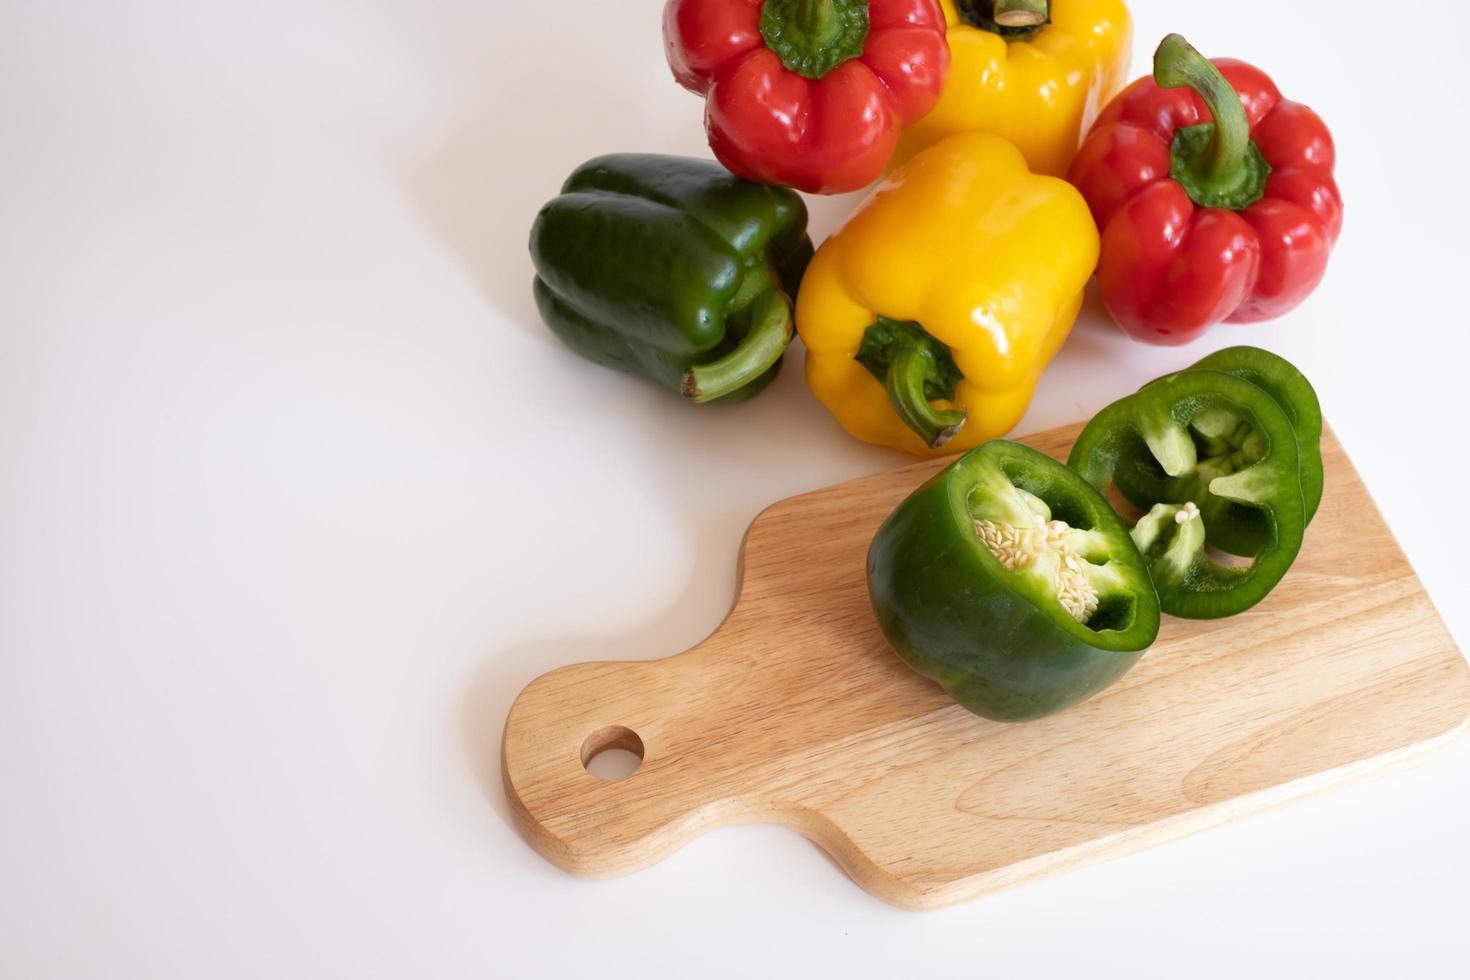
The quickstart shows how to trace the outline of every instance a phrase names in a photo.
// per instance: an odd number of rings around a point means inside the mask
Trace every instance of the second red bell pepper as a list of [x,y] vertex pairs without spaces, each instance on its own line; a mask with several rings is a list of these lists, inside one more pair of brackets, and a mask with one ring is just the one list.
[[1115,322],[1134,338],[1157,344],[1185,344],[1221,320],[1248,322],[1274,318],[1297,306],[1320,282],[1342,223],[1342,200],[1332,175],[1335,158],[1332,137],[1320,118],[1306,106],[1283,98],[1269,77],[1246,63],[1227,59],[1208,61],[1178,35],[1169,35],[1156,51],[1154,76],[1137,80],[1104,110],[1075,159],[1068,176],[1086,198],[1102,233],[1098,278],[1103,299]]
[[812,193],[837,193],[858,190],[880,177],[893,155],[901,129],[928,112],[938,99],[949,65],[945,18],[936,0],[668,0],[664,18],[665,49],[671,69],[682,86],[706,96],[706,125],[712,150],[723,165],[741,177],[762,183],[787,185]]

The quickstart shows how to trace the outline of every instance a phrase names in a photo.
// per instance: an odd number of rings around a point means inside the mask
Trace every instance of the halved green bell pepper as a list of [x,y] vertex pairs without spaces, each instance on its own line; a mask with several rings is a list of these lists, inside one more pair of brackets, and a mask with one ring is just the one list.
[[789,189],[768,187],[739,179],[713,161],[649,154],[613,154],[592,159],[570,174],[559,196],[541,208],[531,231],[530,250],[537,273],[533,291],[544,322],[571,349],[598,363],[638,375],[699,401],[739,401],[755,395],[773,379],[793,331],[791,301],[813,249],[806,232],[807,212],[799,195]]
[[1096,694],[1127,672],[1157,636],[1161,611],[1146,567],[1125,526],[1100,494],[1077,474],[1046,455],[1016,443],[996,439],[970,451],[915,491],[890,515],[874,537],[867,559],[868,592],[880,627],[895,652],[915,670],[938,683],[969,711],[998,721],[1024,721],[1054,713]]
[[[1160,379],[1104,409],[1087,425],[1073,447],[1068,463],[1099,490],[1113,482],[1134,505],[1149,509],[1132,533],[1149,566],[1163,611],[1183,618],[1216,619],[1242,612],[1263,599],[1286,574],[1301,546],[1307,519],[1297,435],[1286,411],[1266,389],[1235,375],[1197,367]],[[1219,564],[1210,557],[1205,546],[1254,558],[1248,567]]]

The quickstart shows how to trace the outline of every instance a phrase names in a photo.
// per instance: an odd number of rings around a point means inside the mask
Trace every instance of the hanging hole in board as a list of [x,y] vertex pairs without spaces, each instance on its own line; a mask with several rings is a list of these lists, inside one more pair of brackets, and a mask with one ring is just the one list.
[[605,727],[592,733],[584,742],[581,749],[581,761],[589,773],[605,781],[614,781],[624,779],[632,775],[642,763],[645,750],[641,738],[628,727],[614,725]]

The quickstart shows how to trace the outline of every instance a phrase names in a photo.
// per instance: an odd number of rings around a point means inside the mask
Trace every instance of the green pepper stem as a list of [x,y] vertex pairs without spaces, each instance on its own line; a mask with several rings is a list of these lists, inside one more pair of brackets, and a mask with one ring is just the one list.
[[748,331],[732,351],[717,360],[687,369],[682,378],[682,394],[697,402],[707,402],[739,390],[759,378],[780,359],[792,337],[793,323],[789,304],[784,294],[774,288],[763,291],[750,305],[751,320]]
[[954,0],[954,8],[961,22],[975,28],[1000,35],[1009,42],[1025,41],[1039,33],[1050,20],[1050,0]]
[[795,18],[801,31],[810,37],[822,37],[828,32],[836,12],[834,0],[799,0]]
[[902,421],[932,449],[941,447],[956,435],[967,421],[967,411],[935,409],[926,398],[924,390],[925,380],[934,373],[933,355],[924,347],[905,344],[894,356],[886,373],[885,384],[892,405]]
[[1210,183],[1222,182],[1233,176],[1245,163],[1250,141],[1248,118],[1237,93],[1217,68],[1179,34],[1170,34],[1164,38],[1154,54],[1154,79],[1161,88],[1191,87],[1200,96],[1210,110],[1215,124],[1213,134],[1200,159],[1203,180]]
[[995,0],[993,18],[996,24],[1009,28],[1025,28],[1038,26],[1046,22],[1049,16],[1048,0]]
[[[787,69],[809,79],[819,79],[842,63],[862,55],[870,29],[868,0],[764,0],[760,4],[760,32],[768,48],[779,57]],[[728,4],[737,0],[723,0]]]

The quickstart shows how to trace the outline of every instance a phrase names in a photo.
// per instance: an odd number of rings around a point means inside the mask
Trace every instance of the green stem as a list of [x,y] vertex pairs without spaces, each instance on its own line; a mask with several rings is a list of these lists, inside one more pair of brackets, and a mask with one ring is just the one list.
[[836,12],[834,0],[799,0],[795,16],[796,22],[802,32],[811,37],[823,37],[828,33]]
[[775,289],[766,289],[750,305],[751,319],[748,331],[733,350],[717,360],[687,369],[682,378],[682,393],[696,402],[708,402],[743,388],[761,376],[779,360],[791,340],[793,325],[790,307],[784,294]]
[[1161,88],[1189,87],[1198,93],[1209,109],[1214,121],[1214,132],[1199,161],[1202,165],[1201,178],[1212,183],[1221,182],[1244,166],[1250,142],[1249,121],[1238,95],[1218,69],[1179,34],[1169,34],[1160,44],[1154,55],[1154,79]]
[[[818,79],[844,62],[862,55],[870,29],[868,0],[762,0],[760,17],[760,30],[767,47],[780,58],[787,69],[809,79]],[[716,0],[728,4],[748,0]]]
[[1002,36],[1009,42],[1026,41],[1038,34],[1050,20],[1050,0],[954,0],[955,9],[960,21],[972,27]]
[[933,354],[921,346],[905,345],[895,353],[885,376],[885,386],[894,409],[907,426],[917,434],[929,448],[938,448],[950,440],[965,424],[968,415],[965,411],[935,409],[924,395],[925,380],[934,373]]
[[1048,18],[1048,0],[995,0],[993,17],[996,24],[1008,28],[1029,28],[1044,24]]

